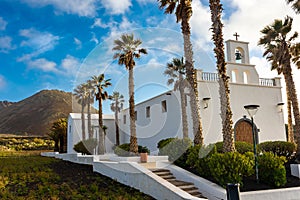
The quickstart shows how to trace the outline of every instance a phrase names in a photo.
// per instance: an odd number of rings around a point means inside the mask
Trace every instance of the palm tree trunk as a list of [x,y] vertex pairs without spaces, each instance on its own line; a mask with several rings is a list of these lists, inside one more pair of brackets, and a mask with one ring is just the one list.
[[88,117],[87,115],[88,119],[88,134],[89,138],[92,138],[92,132],[91,117],[91,105],[90,101],[91,103],[91,97],[89,93],[88,98],[88,102],[87,106],[88,112]]
[[[187,79],[189,83],[191,89],[190,90],[190,104],[192,116],[193,125],[194,143],[196,145],[198,144],[202,145],[203,143],[203,135],[201,119],[200,110],[200,105],[198,93],[197,79],[193,64],[193,55],[192,44],[190,40],[190,29],[189,20],[188,22],[189,17],[186,12],[183,12],[182,20],[181,23],[181,27],[183,36],[184,44],[184,56],[186,60],[186,71]],[[186,10],[187,8],[185,0],[181,0],[181,4],[184,5],[182,9]]]
[[295,138],[297,145],[297,149],[296,154],[298,158],[300,155],[300,118],[299,109],[298,100],[296,92],[295,85],[293,80],[291,68],[290,63],[288,63],[287,66],[284,67],[283,74],[287,85],[288,93],[289,91],[291,101],[293,108],[292,107],[294,118],[295,123],[294,130]]
[[288,130],[287,137],[288,135],[287,141],[290,142],[294,143],[294,136],[293,129],[292,114],[292,105],[289,92],[288,93],[287,83],[286,85],[287,99],[287,103],[288,119]]
[[98,103],[99,109],[98,107],[99,111],[98,113],[99,117],[98,119],[99,129],[99,140],[98,153],[99,155],[103,155],[105,152],[104,138],[105,136],[104,137],[103,125],[102,108],[102,102],[101,95],[101,91],[98,92],[99,96]]
[[85,121],[84,106],[84,100],[82,99],[81,111],[81,115],[82,127],[82,140],[85,140],[86,138],[85,125]]
[[179,89],[181,101],[182,124],[183,138],[187,138],[189,137],[188,130],[187,115],[186,110],[186,106],[184,90],[185,89],[184,84],[183,82],[186,80],[183,80],[182,74],[179,74]]
[[231,152],[235,151],[234,139],[234,135],[232,125],[233,124],[232,119],[232,113],[230,105],[230,97],[229,82],[229,78],[226,73],[227,72],[226,67],[224,51],[223,36],[222,30],[223,26],[221,19],[221,14],[223,9],[220,0],[210,0],[210,5],[211,15],[213,34],[213,40],[215,44],[214,50],[216,55],[217,61],[217,66],[219,77],[219,89],[220,101],[221,117],[222,123],[223,145],[223,152]]
[[115,121],[116,135],[116,144],[117,146],[120,145],[119,131],[118,120],[118,103],[119,105],[118,100],[116,100],[115,105]]
[[128,69],[129,69],[129,105],[130,123],[130,152],[133,154],[137,154],[138,152],[138,146],[136,134],[135,114],[135,110],[134,93],[134,82],[133,69],[133,65],[131,64]]

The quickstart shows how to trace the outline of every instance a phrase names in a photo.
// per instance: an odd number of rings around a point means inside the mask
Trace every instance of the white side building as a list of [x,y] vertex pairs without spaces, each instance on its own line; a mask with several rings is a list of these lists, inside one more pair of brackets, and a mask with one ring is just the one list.
[[[70,113],[68,117],[67,144],[67,153],[76,153],[73,148],[74,148],[74,145],[81,141],[82,141],[82,128],[81,113]],[[108,153],[113,153],[112,147],[114,146],[115,142],[115,129],[114,116],[112,115],[103,115],[103,124],[109,128],[106,130],[105,145],[107,154]],[[91,122],[93,130],[93,138],[99,139],[98,131],[99,133],[98,118],[98,114],[91,114]],[[86,139],[88,139],[88,129],[87,114],[85,114],[85,127]]]
[[[249,64],[249,58],[248,43],[240,41],[226,40],[227,58],[227,73],[230,77],[230,97],[231,107],[233,114],[233,124],[236,141],[242,141],[253,142],[251,122],[244,107],[245,105],[254,104],[259,105],[260,107],[254,119],[255,126],[258,136],[258,142],[277,140],[286,140],[284,118],[281,104],[282,98],[280,78],[266,79],[259,77],[254,65]],[[136,120],[138,144],[146,146],[155,154],[157,151],[157,143],[162,139],[172,137],[177,137],[182,138],[182,129],[181,118],[180,97],[178,91],[168,91],[136,105]],[[197,70],[197,77],[199,93],[201,116],[203,129],[204,143],[208,144],[222,141],[220,107],[218,75],[215,73],[208,73],[201,70]],[[129,125],[129,109],[123,109],[119,115],[120,143],[129,143],[130,136]],[[80,138],[81,130],[80,113],[76,130],[69,132],[69,136],[73,143]],[[191,114],[189,104],[189,97],[187,96],[186,101],[189,129],[189,137],[193,139]],[[110,121],[108,125],[110,134],[115,136],[114,129],[114,123]],[[236,60],[236,54],[238,51],[241,56],[241,60]],[[113,137],[110,143],[114,143],[115,139]],[[69,119],[69,124],[74,119]],[[68,154],[69,152],[69,145],[71,141],[68,145]]]

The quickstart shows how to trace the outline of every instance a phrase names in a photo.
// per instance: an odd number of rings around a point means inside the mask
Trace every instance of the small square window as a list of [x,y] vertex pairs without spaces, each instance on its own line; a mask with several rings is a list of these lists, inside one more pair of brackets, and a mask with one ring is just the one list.
[[126,115],[123,115],[123,121],[125,125],[126,123]]
[[162,112],[164,112],[162,113],[167,112],[167,104],[166,100],[165,100],[161,102],[162,108]]
[[150,106],[147,106],[146,109],[146,118],[150,118]]

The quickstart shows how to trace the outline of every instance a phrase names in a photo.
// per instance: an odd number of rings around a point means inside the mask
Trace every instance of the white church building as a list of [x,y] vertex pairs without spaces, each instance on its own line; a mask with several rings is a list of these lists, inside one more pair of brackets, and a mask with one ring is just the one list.
[[[249,56],[248,43],[235,40],[226,40],[227,60],[227,73],[230,78],[230,101],[233,114],[232,118],[235,138],[236,141],[246,141],[252,144],[252,128],[250,119],[244,106],[254,104],[260,106],[254,118],[255,129],[257,133],[258,142],[282,140],[286,142],[285,125],[282,104],[281,82],[279,76],[271,79],[260,78],[254,66],[249,63]],[[173,137],[182,138],[181,109],[180,95],[178,91],[169,91],[137,104],[136,105],[136,121],[138,144],[148,147],[153,155],[157,153],[157,143],[162,139]],[[218,74],[214,73],[204,72],[201,70],[197,70],[197,77],[204,142],[206,144],[214,143],[223,140],[221,126]],[[81,121],[80,114],[76,114],[70,113],[68,121],[68,153],[74,153],[73,146],[81,140]],[[129,125],[129,109],[123,109],[119,115],[120,143],[129,143],[130,136]],[[106,136],[106,152],[113,152],[112,148],[115,143],[115,129],[114,118],[108,115],[104,115],[104,123],[108,128],[108,132]],[[190,111],[188,95],[184,103],[187,107],[189,137],[193,140],[191,112]],[[96,128],[97,120],[97,115],[95,115],[92,122]],[[236,54],[238,51],[241,56],[241,60],[236,60]]]

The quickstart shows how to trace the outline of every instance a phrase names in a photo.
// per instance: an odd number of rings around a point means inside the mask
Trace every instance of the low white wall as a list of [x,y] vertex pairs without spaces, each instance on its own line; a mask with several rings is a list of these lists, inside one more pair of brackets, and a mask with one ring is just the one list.
[[248,192],[244,192],[240,193],[241,199],[244,200],[276,200],[274,199],[283,200],[299,200],[300,198],[300,187],[296,187],[294,188],[277,189],[271,190],[267,190]]
[[140,190],[144,193],[150,195],[155,198],[164,200],[165,199],[170,199],[174,200],[191,199],[195,200],[200,198],[194,197],[176,187],[172,184],[158,176],[152,173],[152,172],[136,163],[123,161],[124,162],[107,162],[94,162],[94,171],[98,172],[104,175],[116,180],[121,183],[135,188]]

